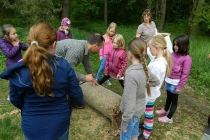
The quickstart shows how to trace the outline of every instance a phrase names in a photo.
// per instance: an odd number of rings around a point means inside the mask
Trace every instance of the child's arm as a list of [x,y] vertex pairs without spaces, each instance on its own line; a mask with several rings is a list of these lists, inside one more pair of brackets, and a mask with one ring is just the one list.
[[123,111],[121,125],[121,130],[125,132],[126,132],[128,124],[132,118],[135,112],[136,104],[136,97],[137,83],[131,74],[127,73],[129,74],[125,75],[125,85],[122,97],[122,103],[124,107],[122,111]]
[[152,72],[151,73],[149,69],[150,80],[149,78],[149,86],[151,87],[155,87],[159,85],[160,83],[160,82],[156,75],[155,76]]
[[3,53],[6,57],[12,57],[19,51],[19,47],[15,47],[11,44],[9,44],[11,46],[8,46],[8,44],[3,44],[1,46],[1,49]]
[[119,69],[118,78],[123,76],[124,74],[125,69],[127,64],[127,58],[125,50],[121,55],[120,58],[121,64],[121,68]]
[[10,94],[10,102],[16,107],[20,109],[22,109],[23,105],[23,98],[21,93],[19,92],[23,92],[14,88],[16,87],[10,83],[10,91],[9,96]]
[[24,51],[27,50],[28,47],[23,43],[20,42],[19,45],[20,49]]
[[184,57],[187,59],[183,62],[182,74],[179,82],[176,89],[177,91],[181,91],[184,86],[185,85],[187,80],[190,73],[191,68],[192,64],[192,58],[189,56]]

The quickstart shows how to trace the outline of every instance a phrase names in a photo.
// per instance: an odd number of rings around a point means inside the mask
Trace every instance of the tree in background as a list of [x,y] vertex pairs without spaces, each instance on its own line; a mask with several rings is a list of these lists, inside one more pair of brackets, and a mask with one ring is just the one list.
[[191,34],[192,36],[196,36],[198,32],[199,28],[202,32],[206,33],[210,32],[210,1],[206,2],[204,1],[206,0],[199,0],[198,3],[197,8],[196,6],[196,11],[195,11],[191,26],[192,31]]
[[70,5],[70,0],[63,0],[63,2],[62,6],[63,4],[62,9],[62,18],[67,17],[69,18],[70,12],[70,7],[71,3]]

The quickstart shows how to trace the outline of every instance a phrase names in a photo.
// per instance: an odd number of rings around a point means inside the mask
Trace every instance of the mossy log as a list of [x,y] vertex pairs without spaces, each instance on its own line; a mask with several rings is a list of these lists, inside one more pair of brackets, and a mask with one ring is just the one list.
[[121,120],[120,104],[122,97],[121,96],[106,88],[102,86],[97,86],[91,87],[93,86],[89,83],[85,83],[81,85],[81,87],[83,91],[85,102],[92,107],[105,116],[110,119],[114,128],[119,128]]

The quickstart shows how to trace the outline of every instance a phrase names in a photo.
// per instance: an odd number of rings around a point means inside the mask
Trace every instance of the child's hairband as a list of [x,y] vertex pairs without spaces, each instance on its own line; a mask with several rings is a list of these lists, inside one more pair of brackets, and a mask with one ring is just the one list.
[[35,44],[38,45],[38,42],[37,41],[33,41],[32,40],[31,45]]

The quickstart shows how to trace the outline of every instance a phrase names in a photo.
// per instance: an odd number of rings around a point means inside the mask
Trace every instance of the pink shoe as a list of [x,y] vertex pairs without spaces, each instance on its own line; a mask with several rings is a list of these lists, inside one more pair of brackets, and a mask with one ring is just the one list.
[[173,119],[172,118],[170,119],[166,116],[162,116],[164,117],[159,117],[158,120],[159,122],[166,123],[173,123]]
[[163,109],[160,110],[156,110],[155,113],[159,115],[167,115],[169,113],[167,112]]

